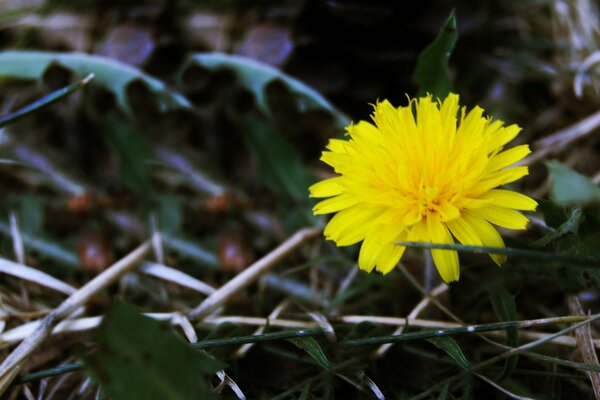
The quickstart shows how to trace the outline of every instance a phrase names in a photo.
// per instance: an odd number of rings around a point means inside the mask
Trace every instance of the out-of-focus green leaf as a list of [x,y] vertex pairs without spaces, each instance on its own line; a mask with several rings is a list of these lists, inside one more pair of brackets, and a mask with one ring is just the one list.
[[115,118],[107,118],[105,121],[105,137],[110,148],[113,152],[117,160],[119,171],[119,178],[126,186],[144,196],[143,199],[149,199],[150,185],[150,175],[148,169],[148,162],[152,156],[152,149],[143,136]]
[[308,171],[294,148],[280,135],[268,125],[255,118],[247,118],[245,122],[246,132],[244,139],[249,149],[258,161],[258,178],[268,187],[279,195],[297,201],[301,201],[307,198],[307,189],[315,180]]
[[183,208],[182,199],[179,197],[171,195],[161,195],[158,200],[158,227],[161,232],[176,233],[180,231],[183,223]]
[[431,338],[426,340],[445,352],[456,361],[457,364],[464,369],[470,369],[471,364],[456,341],[451,337],[445,336],[447,337]]
[[93,73],[83,79],[70,85],[55,91],[28,105],[10,114],[0,118],[0,128],[8,125],[38,110],[50,105],[82,88],[93,78]]
[[273,67],[250,58],[220,53],[199,53],[191,56],[188,62],[183,68],[182,72],[194,64],[198,65],[209,70],[228,69],[234,73],[239,84],[253,93],[260,108],[268,117],[272,114],[268,103],[265,90],[267,85],[274,80],[280,80],[301,100],[301,107],[305,109],[317,108],[325,110],[332,114],[336,121],[336,125],[341,129],[349,124],[349,118],[339,111],[320,94],[310,87],[298,80]]
[[222,368],[219,362],[188,345],[168,329],[164,324],[140,314],[131,307],[122,303],[118,303],[110,309],[95,336],[98,343],[97,350],[84,358],[84,364],[91,374],[100,384],[103,391],[113,400],[147,399],[145,400],[211,399],[215,397],[202,375],[212,374]]
[[18,207],[19,211],[18,216],[19,227],[25,232],[32,234],[39,233],[43,225],[44,221],[43,199],[38,196],[25,195],[20,197]]
[[566,207],[553,201],[544,199],[537,199],[538,203],[538,211],[542,212],[544,219],[547,225],[552,228],[557,228],[567,221],[568,217],[568,212]]
[[433,42],[426,47],[419,55],[413,77],[414,82],[419,86],[418,95],[422,96],[429,93],[436,97],[443,99],[450,92],[452,87],[448,67],[448,62],[458,37],[456,22],[456,18],[453,10],[449,17]]
[[[515,297],[503,287],[499,285],[489,287],[489,297],[493,308],[496,314],[501,321],[511,321],[516,320],[516,306]],[[501,380],[511,375],[514,371],[518,362],[518,356],[509,357],[505,362],[503,372],[498,380]],[[513,327],[506,330],[507,335],[506,344],[511,347],[517,347],[518,343],[518,330]]]
[[578,205],[583,206],[600,203],[600,189],[586,177],[576,172],[556,160],[545,162],[549,171],[552,184],[551,189],[552,197],[559,203],[565,205]]
[[446,384],[443,389],[440,393],[437,399],[438,400],[447,400],[449,396],[449,384]]
[[298,400],[309,400],[310,398],[310,384],[306,384],[303,389]]
[[310,337],[302,337],[304,338],[299,338],[287,339],[292,343],[299,348],[303,350],[311,356],[319,365],[325,369],[330,369],[332,365],[323,351],[320,345],[314,338]]
[[156,97],[160,109],[165,111],[176,108],[187,108],[192,107],[187,99],[180,94],[167,88],[163,82],[129,65],[101,56],[78,53],[45,52],[37,51],[5,51],[0,53],[0,78],[9,78],[33,80],[37,80],[41,78],[48,67],[52,65],[60,65],[82,78],[92,73],[96,76],[91,83],[99,85],[114,93],[118,104],[127,114],[131,116],[131,109],[126,92],[128,85],[134,81],[138,80],[144,83]]
[[261,183],[280,196],[293,204],[287,204],[285,214],[287,227],[294,230],[306,225],[314,225],[318,219],[312,215],[310,202],[308,198],[308,188],[315,180],[308,171],[294,148],[280,135],[268,125],[255,118],[245,118],[245,132],[244,141],[257,161],[258,167],[257,177]]

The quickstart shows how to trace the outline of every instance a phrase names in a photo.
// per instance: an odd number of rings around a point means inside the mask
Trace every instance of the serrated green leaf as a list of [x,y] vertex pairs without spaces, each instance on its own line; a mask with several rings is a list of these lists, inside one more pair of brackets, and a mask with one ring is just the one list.
[[443,337],[430,338],[426,340],[445,352],[456,361],[457,364],[464,369],[469,369],[471,366],[471,364],[456,341],[452,337],[447,336]]
[[94,76],[91,75],[77,82],[55,91],[28,105],[10,114],[0,118],[0,128],[8,125],[56,102],[61,99],[66,97],[84,87]]
[[222,368],[220,363],[203,353],[194,349],[169,330],[165,324],[141,315],[130,306],[118,302],[110,309],[95,336],[98,343],[98,350],[84,358],[84,364],[105,393],[113,400],[127,400],[134,399],[157,400],[210,399],[216,398],[203,378],[203,375],[211,374]]
[[433,42],[424,49],[419,56],[413,76],[413,80],[418,86],[418,96],[422,96],[431,93],[434,97],[445,98],[452,88],[448,66],[448,62],[458,37],[456,20],[453,10],[442,28]]
[[584,206],[596,203],[600,203],[600,188],[587,178],[557,161],[553,160],[545,163],[549,171],[550,177],[552,183],[551,188],[552,197],[559,203],[565,205],[579,205]]
[[547,245],[551,242],[556,240],[568,234],[577,234],[579,227],[583,220],[583,210],[576,208],[568,210],[569,211],[566,220],[554,230],[548,233],[543,237],[532,244],[535,246],[543,247]]
[[125,91],[131,82],[138,80],[146,85],[155,96],[161,109],[166,110],[177,108],[188,108],[192,107],[187,99],[180,94],[167,88],[163,82],[131,66],[112,59],[100,56],[80,53],[70,53],[31,51],[5,51],[0,53],[0,78],[9,78],[33,80],[40,80],[47,68],[52,65],[59,65],[71,71],[82,79],[91,73],[95,75],[92,84],[101,86],[114,93],[118,104],[126,114],[131,115],[131,108]]
[[323,351],[320,345],[314,338],[310,337],[304,337],[300,338],[287,339],[290,342],[310,355],[322,368],[326,369],[330,369],[332,365]]
[[[512,321],[517,319],[516,306],[515,297],[500,285],[489,287],[489,297],[493,308],[496,314],[501,321]],[[505,360],[504,368],[502,373],[498,380],[505,379],[513,373],[518,363],[518,356],[514,356]],[[506,330],[506,345],[512,347],[517,347],[518,343],[518,330],[513,327]]]
[[326,110],[335,118],[337,126],[341,129],[348,125],[349,119],[337,109],[315,90],[298,80],[271,66],[249,58],[240,56],[220,53],[199,53],[191,56],[188,62],[182,70],[181,74],[192,65],[198,65],[209,70],[228,69],[234,73],[239,84],[254,94],[259,107],[267,116],[271,116],[272,112],[267,101],[265,89],[268,84],[275,80],[281,80],[302,102],[303,108],[308,109],[314,108]]

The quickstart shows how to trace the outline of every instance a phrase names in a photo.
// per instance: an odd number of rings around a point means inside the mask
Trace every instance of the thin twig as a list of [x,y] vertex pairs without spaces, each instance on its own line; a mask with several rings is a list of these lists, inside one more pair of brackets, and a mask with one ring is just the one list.
[[205,299],[204,301],[189,313],[188,318],[192,320],[202,318],[226,302],[240,290],[249,285],[278,264],[282,259],[306,241],[317,236],[322,232],[321,228],[305,228],[298,231],[283,243],[272,251],[240,273]]
[[104,271],[74,293],[43,319],[37,329],[26,339],[4,360],[0,366],[0,396],[3,394],[19,372],[27,360],[32,354],[51,334],[54,327],[64,319],[68,317],[92,297],[96,293],[109,285],[138,264],[151,248],[150,242],[147,241],[123,258]]

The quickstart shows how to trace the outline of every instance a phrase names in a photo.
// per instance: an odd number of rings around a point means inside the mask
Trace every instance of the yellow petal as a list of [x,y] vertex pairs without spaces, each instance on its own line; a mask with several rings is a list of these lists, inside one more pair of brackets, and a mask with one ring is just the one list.
[[357,203],[356,197],[352,195],[348,194],[342,194],[335,197],[324,200],[316,204],[313,208],[313,212],[315,215],[333,213],[352,206]]
[[324,236],[329,240],[333,240],[337,246],[346,246],[355,244],[364,239],[370,227],[369,222],[373,221],[382,211],[380,209],[372,207],[367,207],[360,205],[356,205],[339,212],[329,221],[324,230]]
[[442,218],[442,221],[447,222],[455,219],[460,217],[460,211],[454,206],[447,201],[443,199],[440,203],[438,210]]
[[489,190],[505,184],[513,182],[525,176],[529,173],[528,167],[524,166],[519,166],[507,169],[506,169],[489,174],[477,185],[476,189],[483,191],[482,193],[486,192]]
[[459,218],[452,221],[446,223],[451,232],[458,241],[464,245],[468,245],[481,246],[482,242],[476,231],[462,218]]
[[[377,261],[376,270],[380,272],[385,275],[393,270],[400,260],[405,250],[404,246],[397,245],[391,242],[390,244],[383,246]],[[398,240],[399,241],[403,240],[400,237]]]
[[[505,246],[503,240],[496,229],[486,220],[480,216],[474,215],[472,211],[463,211],[463,220],[474,230],[484,246],[493,247],[499,247],[504,248]],[[498,254],[489,254],[496,264],[500,265],[506,261],[506,256]]]
[[517,211],[504,207],[490,205],[486,207],[470,211],[475,215],[477,215],[496,225],[506,228],[518,230],[526,229],[528,219]]
[[429,241],[429,237],[427,227],[427,223],[426,219],[422,219],[414,225],[410,228],[409,227],[409,232],[407,236],[406,241],[411,242],[425,242]]
[[[453,250],[436,249],[432,249],[431,252],[434,263],[443,280],[448,283],[459,279],[460,271],[457,252]],[[454,242],[450,233],[446,227],[439,219],[428,216],[427,223],[429,236],[432,243],[447,244],[453,244]]]
[[310,197],[314,197],[318,198],[335,196],[340,194],[344,192],[344,187],[340,183],[343,181],[343,177],[338,176],[321,181],[314,184],[309,187]]
[[493,136],[488,143],[488,154],[499,148],[503,146],[507,143],[513,140],[519,133],[521,129],[518,125],[514,124],[498,130]]
[[500,189],[495,189],[486,193],[479,198],[483,199],[487,199],[491,200],[491,204],[521,210],[526,210],[531,211],[535,210],[538,204],[536,201],[529,197],[520,193],[512,191]]
[[522,159],[526,156],[531,153],[529,146],[525,144],[511,148],[496,155],[491,158],[488,163],[488,170],[492,171],[496,171],[502,169],[511,165]]
[[382,247],[379,243],[376,236],[376,230],[371,229],[365,238],[361,246],[359,254],[358,264],[360,269],[370,272],[374,269],[378,255],[378,253]]

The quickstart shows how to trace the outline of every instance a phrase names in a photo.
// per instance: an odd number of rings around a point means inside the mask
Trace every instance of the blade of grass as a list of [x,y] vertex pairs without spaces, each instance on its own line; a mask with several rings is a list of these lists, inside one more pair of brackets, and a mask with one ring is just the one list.
[[36,111],[48,106],[86,86],[95,76],[92,72],[83,79],[65,87],[57,90],[26,106],[10,114],[0,118],[0,128],[8,125],[18,120],[31,114]]

